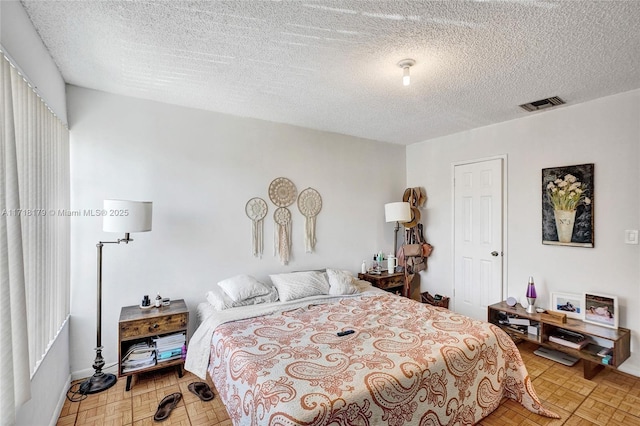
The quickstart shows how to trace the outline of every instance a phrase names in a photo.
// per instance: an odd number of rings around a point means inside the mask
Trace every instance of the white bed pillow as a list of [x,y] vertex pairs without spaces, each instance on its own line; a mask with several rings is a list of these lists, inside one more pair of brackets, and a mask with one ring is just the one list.
[[326,276],[323,272],[313,271],[306,271],[302,272],[297,272],[282,274],[270,275],[272,282],[277,289],[280,301],[289,301],[317,295],[324,295],[329,294],[329,290],[330,286]]
[[328,269],[326,270],[330,286],[329,295],[340,295],[355,294],[360,292],[360,288],[354,284],[355,278],[350,272],[340,270]]
[[235,303],[243,300],[265,295],[270,291],[265,285],[249,275],[238,275],[218,282],[217,284]]
[[218,286],[214,286],[211,290],[206,293],[206,298],[209,304],[216,310],[220,311],[236,307],[265,303],[276,302],[278,299],[278,294],[276,288],[272,286],[265,285],[268,289],[268,293],[264,295],[254,297],[235,302],[220,288]]
[[199,322],[202,322],[212,315],[215,311],[214,307],[209,303],[205,302],[202,302],[197,305],[196,311]]
[[353,285],[357,288],[359,292],[363,292],[373,290],[379,290],[383,292],[385,291],[373,286],[370,282],[356,278],[355,278],[353,282]]
[[206,293],[206,298],[210,305],[215,309],[219,311],[226,309],[231,308],[234,302],[216,285],[211,290]]

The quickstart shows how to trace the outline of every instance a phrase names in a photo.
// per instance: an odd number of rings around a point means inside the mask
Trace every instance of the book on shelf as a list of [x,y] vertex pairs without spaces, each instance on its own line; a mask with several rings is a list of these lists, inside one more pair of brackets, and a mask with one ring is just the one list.
[[164,362],[182,358],[185,345],[186,345],[186,335],[183,333],[177,333],[153,338],[156,354],[157,362]]
[[582,334],[559,328],[558,327],[549,337],[549,341],[565,346],[575,349],[579,350],[581,349],[590,343],[590,340]]
[[186,338],[184,333],[177,333],[163,336],[155,337],[152,339],[155,344],[156,348],[157,349],[161,350],[165,348],[171,348],[181,346],[186,343]]
[[177,348],[160,352],[157,353],[157,360],[159,363],[162,362],[169,361],[181,358],[182,356],[182,347],[178,348]]
[[526,318],[513,317],[509,317],[508,320],[509,324],[518,325],[522,325],[529,326],[530,324],[530,320]]
[[602,358],[606,357],[606,356],[611,354],[613,350],[613,348],[609,348],[598,345],[594,343],[588,343],[582,350],[592,355],[601,357]]

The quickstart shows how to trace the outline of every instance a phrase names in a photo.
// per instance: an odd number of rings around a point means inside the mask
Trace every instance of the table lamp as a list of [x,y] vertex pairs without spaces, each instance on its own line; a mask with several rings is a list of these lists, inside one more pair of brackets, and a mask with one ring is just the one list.
[[530,276],[529,279],[526,293],[526,297],[528,302],[528,306],[526,310],[527,313],[535,313],[535,304],[537,296],[534,281],[532,276]]
[[397,235],[400,227],[399,222],[407,222],[411,220],[411,205],[407,202],[394,202],[385,204],[385,222],[396,222],[394,230],[394,246],[393,255],[396,255],[397,251]]

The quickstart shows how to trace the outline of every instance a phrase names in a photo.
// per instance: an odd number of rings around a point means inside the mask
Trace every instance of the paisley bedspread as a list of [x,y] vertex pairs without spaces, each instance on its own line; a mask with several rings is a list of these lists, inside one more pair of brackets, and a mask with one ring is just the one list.
[[[421,425],[474,424],[497,408],[503,397],[514,399],[531,411],[547,417],[559,417],[543,407],[537,397],[517,348],[508,336],[496,326],[388,293],[370,293],[363,295],[221,324],[213,334],[208,371],[235,425]],[[335,333],[352,328],[355,333],[340,337]]]

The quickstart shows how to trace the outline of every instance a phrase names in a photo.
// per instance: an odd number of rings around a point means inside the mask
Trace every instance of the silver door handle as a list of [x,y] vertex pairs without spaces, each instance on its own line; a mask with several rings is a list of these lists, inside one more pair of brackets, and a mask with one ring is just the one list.
[[496,251],[492,251],[490,254],[495,257],[496,257],[500,254]]

